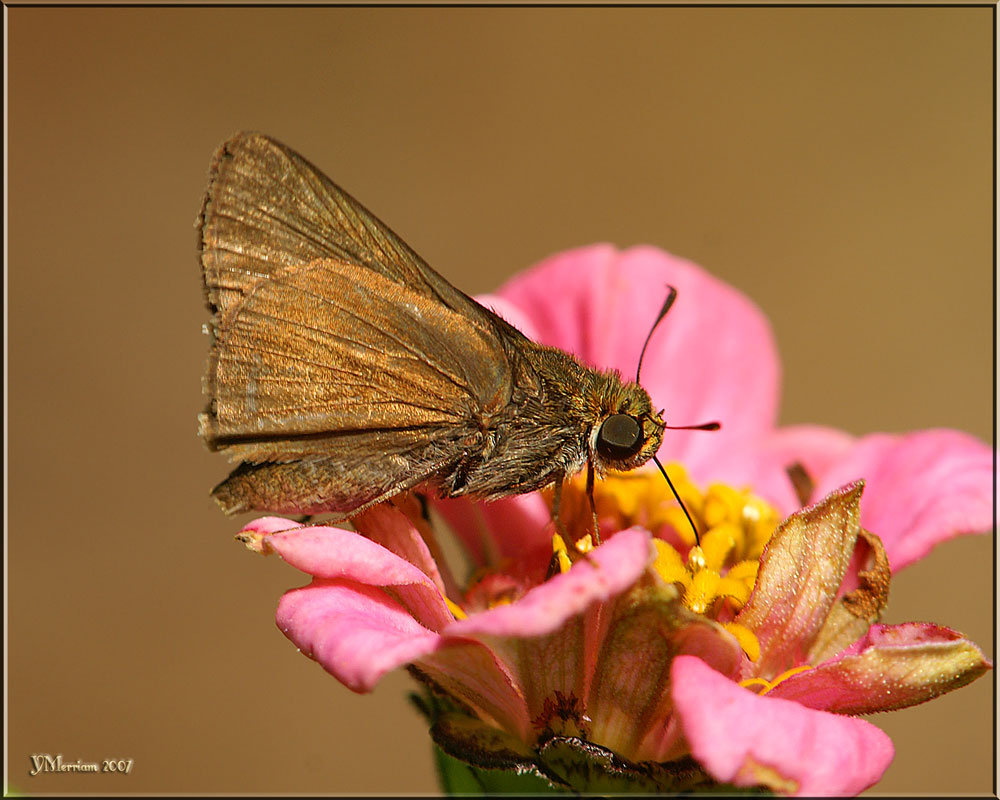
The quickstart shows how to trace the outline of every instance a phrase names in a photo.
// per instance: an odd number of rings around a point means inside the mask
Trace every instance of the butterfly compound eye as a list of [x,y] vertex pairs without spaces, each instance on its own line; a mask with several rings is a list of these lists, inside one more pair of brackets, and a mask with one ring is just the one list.
[[597,440],[597,448],[599,453],[606,458],[613,460],[622,460],[634,455],[640,450],[643,444],[642,428],[638,420],[631,416],[623,414],[614,414],[606,419],[599,430]]

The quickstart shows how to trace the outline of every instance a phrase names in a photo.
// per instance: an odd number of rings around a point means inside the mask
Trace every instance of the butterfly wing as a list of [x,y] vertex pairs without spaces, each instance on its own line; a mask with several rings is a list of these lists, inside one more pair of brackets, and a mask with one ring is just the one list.
[[205,287],[213,315],[213,339],[205,385],[211,403],[201,419],[201,434],[212,449],[224,449],[241,465],[213,493],[228,512],[255,509],[284,512],[353,511],[431,478],[467,452],[509,406],[515,392],[533,391],[537,379],[510,341],[521,334],[441,278],[383,224],[295,152],[259,134],[239,134],[220,148],[213,165],[209,189],[199,220]]
[[486,327],[501,326],[506,334],[520,338],[521,334],[446,281],[384,224],[301,155],[274,139],[258,133],[242,131],[223,144],[216,153],[211,167],[209,186],[198,221],[201,256],[207,297],[212,310],[226,311],[261,280],[289,266],[307,264],[318,259],[330,258],[368,269],[440,303]]
[[[493,417],[509,403],[512,390],[506,355],[500,341],[452,310],[376,273],[328,259],[286,269],[261,282],[218,322],[209,361],[206,389],[213,400],[211,412],[204,417],[203,436],[215,446],[239,445],[243,460],[272,460],[316,450],[310,443],[327,434],[368,430],[461,428]],[[303,442],[298,448],[290,447],[288,440]]]
[[217,322],[206,386],[213,402],[201,419],[204,440],[246,464],[215,492],[238,510],[253,508],[276,511],[352,510],[431,478],[461,457],[464,449],[480,447],[479,438],[508,410],[513,390],[507,358],[501,341],[450,309],[376,273],[329,259],[286,269],[261,282]]

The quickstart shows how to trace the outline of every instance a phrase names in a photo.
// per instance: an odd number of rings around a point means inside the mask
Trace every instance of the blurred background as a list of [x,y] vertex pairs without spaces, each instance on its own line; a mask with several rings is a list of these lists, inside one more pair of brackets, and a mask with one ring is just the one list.
[[[262,129],[303,153],[387,222],[444,276],[469,293],[485,292],[552,252],[600,241],[654,244],[699,263],[751,296],[772,320],[784,365],[783,423],[820,422],[858,434],[948,425],[991,441],[993,428],[993,8],[8,8],[8,679],[8,780],[25,792],[419,793],[437,791],[426,726],[405,700],[409,677],[391,673],[370,696],[355,695],[297,652],[273,624],[280,593],[306,581],[283,562],[252,556],[232,538],[245,519],[225,519],[207,494],[230,466],[196,437],[207,342],[194,225],[214,148],[238,129]],[[873,793],[992,793],[993,674],[932,703],[873,719],[896,743],[896,760]],[[885,621],[932,620],[958,629],[994,652],[993,547],[989,536],[949,542],[895,578]],[[62,753],[66,762],[135,759],[131,775],[28,774],[31,753]]]

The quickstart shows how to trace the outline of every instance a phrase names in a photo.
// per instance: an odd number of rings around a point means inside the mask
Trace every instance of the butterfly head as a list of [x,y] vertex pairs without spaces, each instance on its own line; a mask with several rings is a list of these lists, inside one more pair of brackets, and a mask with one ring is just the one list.
[[607,406],[591,432],[591,450],[600,473],[607,469],[627,471],[643,465],[656,454],[662,442],[665,425],[659,412],[654,412],[648,393],[636,383],[627,383],[622,386],[611,404]]

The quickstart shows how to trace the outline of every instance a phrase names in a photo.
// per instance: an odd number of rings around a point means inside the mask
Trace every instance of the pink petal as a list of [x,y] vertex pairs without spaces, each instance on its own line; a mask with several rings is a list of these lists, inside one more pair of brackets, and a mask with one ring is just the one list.
[[[444,632],[448,644],[459,638],[471,638],[487,644],[500,665],[510,673],[510,684],[526,714],[525,719],[536,720],[532,736],[538,735],[541,725],[561,732],[559,716],[545,716],[547,704],[560,702],[560,698],[585,699],[594,663],[599,623],[610,612],[605,602],[627,590],[642,576],[653,555],[648,532],[636,529],[618,533],[584,558],[579,559],[570,570],[534,587],[511,605],[497,607],[454,623]],[[444,648],[420,663],[435,663],[447,670],[446,660],[455,650]],[[513,719],[511,700],[503,707],[508,719]],[[468,674],[460,681],[467,686],[471,684]],[[508,728],[513,732],[525,735],[523,730]]]
[[664,596],[653,595],[644,603],[631,594],[622,599],[610,620],[596,660],[592,685],[587,702],[587,713],[592,719],[591,732],[594,740],[632,761],[662,761],[685,754],[686,750],[671,752],[678,748],[679,730],[673,717],[670,689],[670,666],[674,657],[681,654],[694,656],[728,674],[737,674],[743,655],[736,639],[715,622],[689,611],[679,602],[671,602]]
[[[551,705],[557,702],[559,697],[574,698],[582,702],[574,710],[583,711],[583,703],[593,668],[598,612],[594,609],[566,621],[550,634],[540,636],[508,638],[496,642],[496,653],[511,666],[526,703],[527,709],[536,726],[535,735],[547,729],[563,735],[576,735],[561,726],[569,719],[578,720],[574,713],[563,716],[551,714]],[[550,711],[546,714],[546,703],[550,703]]]
[[477,566],[499,564],[506,558],[515,559],[550,542],[552,533],[550,509],[540,493],[533,492],[489,502],[477,502],[462,498],[433,500],[434,506],[465,546]]
[[511,605],[499,606],[455,623],[447,629],[450,636],[488,635],[502,637],[518,637],[539,636],[553,632],[567,620],[585,611],[591,604],[614,597],[629,588],[642,574],[654,556],[648,531],[636,528],[620,532],[590,553],[588,558],[580,558],[567,573],[561,574],[533,588]]
[[682,425],[718,420],[724,425],[720,432],[669,431],[662,451],[665,459],[682,461],[697,481],[715,478],[712,467],[718,455],[734,449],[746,450],[774,425],[778,400],[779,364],[770,325],[756,306],[742,294],[690,262],[653,247],[639,246],[620,252],[605,243],[557,254],[507,283],[496,293],[519,307],[535,324],[540,342],[570,351],[591,366],[618,369],[626,379],[634,376],[642,346],[667,295],[667,283],[678,289],[676,304],[652,338],[643,363],[642,383],[649,392],[656,408],[665,408],[667,423]]
[[524,741],[531,735],[531,724],[527,704],[518,678],[494,649],[478,641],[445,636],[441,647],[417,659],[416,666],[448,693],[476,709],[484,719],[492,719],[501,727]]
[[838,656],[808,671],[797,674],[779,684],[770,692],[770,696],[789,699],[812,708],[853,715],[893,710],[921,703],[970,683],[991,668],[991,663],[977,646],[955,631],[928,623],[908,623],[894,626],[876,625],[861,639]]
[[285,593],[280,602],[276,619],[279,629],[306,655],[316,660],[329,672],[355,692],[369,692],[383,674],[434,650],[439,645],[440,637],[417,622],[408,611],[376,588],[337,580],[316,580],[311,585]]
[[445,603],[438,587],[418,568],[376,543],[354,532],[332,527],[308,526],[271,535],[265,539],[265,547],[272,549],[291,565],[302,571],[321,579],[346,578],[361,584],[376,586],[393,586],[412,614],[425,625],[438,631],[452,622],[453,618]]
[[319,578],[349,578],[364,583],[376,585],[399,585],[415,583],[429,583],[428,577],[418,568],[376,543],[353,531],[328,526],[308,526],[273,534],[266,539],[267,546],[281,556],[283,560],[302,571]]
[[862,720],[812,710],[787,700],[756,695],[718,673],[693,656],[675,657],[671,673],[674,704],[693,755],[716,780],[741,786],[764,785],[779,793],[804,796],[829,796],[854,795],[877,783],[891,761],[894,753],[891,741],[880,729]]
[[[832,464],[847,454],[856,441],[856,437],[835,428],[817,425],[796,425],[779,428],[767,440],[765,448],[774,459],[784,467],[797,463],[802,465],[814,483],[829,470]],[[811,499],[821,497],[814,492]]]
[[790,668],[801,665],[824,626],[854,551],[859,529],[859,508],[863,483],[854,483],[834,492],[820,502],[794,513],[779,525],[761,556],[757,580],[749,599],[735,620],[755,631],[762,651],[754,665],[754,675],[771,679]]
[[[440,592],[445,593],[445,583],[441,571],[424,538],[411,521],[401,510],[388,504],[380,503],[351,519],[355,527],[364,537],[384,547],[407,562],[417,567],[433,582]],[[396,502],[417,504],[414,497],[397,498]],[[428,530],[428,538],[434,543],[433,534]],[[457,593],[457,587],[453,584],[450,588]]]
[[816,497],[849,480],[865,478],[866,486],[861,525],[883,539],[893,572],[923,557],[937,544],[961,534],[986,532],[994,529],[993,504],[994,454],[991,448],[968,434],[948,429],[933,429],[902,435],[874,434],[863,437],[817,478]]

